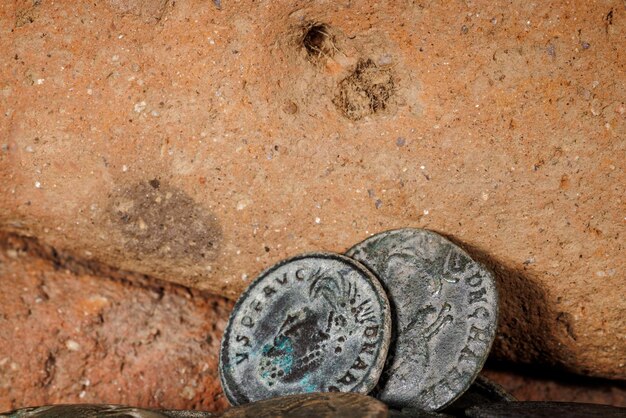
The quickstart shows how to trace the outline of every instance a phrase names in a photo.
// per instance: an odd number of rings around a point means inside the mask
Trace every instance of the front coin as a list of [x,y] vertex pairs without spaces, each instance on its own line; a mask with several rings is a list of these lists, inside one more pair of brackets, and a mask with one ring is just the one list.
[[481,369],[488,354],[496,332],[498,300],[493,275],[480,264],[474,261],[459,247],[440,235],[426,230],[408,228],[380,233],[358,244],[348,251],[347,255],[361,262],[377,275],[387,292],[391,306],[396,334],[392,342],[388,362],[381,380],[377,397],[392,407],[437,410],[444,408],[465,392]]
[[263,272],[243,293],[235,305],[224,334],[220,354],[220,379],[227,398],[234,405],[291,394],[338,391],[367,393],[376,385],[385,361],[391,333],[390,311],[386,295],[376,278],[361,264],[344,256],[328,253],[315,253],[298,256],[279,263]]

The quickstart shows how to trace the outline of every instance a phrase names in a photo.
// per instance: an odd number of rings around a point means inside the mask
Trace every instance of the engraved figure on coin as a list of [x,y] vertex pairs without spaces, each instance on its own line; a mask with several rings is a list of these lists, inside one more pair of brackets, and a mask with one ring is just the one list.
[[413,407],[429,411],[438,410],[450,404],[470,385],[482,366],[493,340],[497,316],[497,293],[492,274],[481,264],[475,261],[458,245],[436,232],[417,228],[405,228],[382,232],[368,238],[349,249],[346,254],[366,265],[376,274],[387,293],[396,327],[382,379],[374,396],[399,409]]
[[469,260],[460,253],[451,248],[444,257],[437,257],[429,263],[431,268],[428,272],[423,265],[417,261],[422,257],[418,257],[415,246],[414,247],[401,248],[389,254],[384,263],[386,265],[390,265],[393,258],[398,258],[408,265],[406,270],[415,270],[421,272],[420,277],[416,279],[427,281],[433,297],[440,295],[444,282],[455,284],[465,275]]
[[308,391],[306,385],[308,374],[316,370],[321,364],[324,358],[329,355],[340,355],[343,350],[343,344],[353,332],[345,330],[354,324],[358,326],[375,321],[371,300],[362,300],[355,283],[347,279],[342,271],[326,271],[318,269],[307,274],[300,272],[303,280],[310,282],[308,295],[309,304],[288,312],[277,331],[271,343],[262,348],[260,362],[258,367],[260,379],[270,388],[278,382],[290,383],[300,381],[303,385],[303,391]]
[[[412,245],[408,247],[401,247],[390,252],[382,263],[386,277],[406,277],[405,286],[400,285],[397,291],[410,293],[413,289],[415,282],[425,283],[428,290],[427,300],[437,300],[441,292],[444,282],[453,284],[458,282],[460,278],[458,273],[464,269],[467,264],[458,253],[451,249],[442,257],[437,255],[428,266],[418,262],[423,257],[416,255],[417,246]],[[452,322],[453,318],[450,312],[452,308],[449,303],[445,302],[439,307],[431,303],[416,311],[409,317],[400,319],[397,346],[406,348],[398,353],[387,373],[400,375],[405,370],[415,369],[416,365],[420,365],[420,369],[425,370],[430,362],[429,344],[430,340]],[[385,387],[385,391],[393,391],[393,385]],[[401,311],[411,310],[406,308]]]

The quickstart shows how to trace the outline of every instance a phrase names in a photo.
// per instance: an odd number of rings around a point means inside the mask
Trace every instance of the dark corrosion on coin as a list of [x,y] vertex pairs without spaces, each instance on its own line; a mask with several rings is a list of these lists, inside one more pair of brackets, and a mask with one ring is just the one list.
[[232,408],[223,413],[222,418],[246,418],[250,417],[261,418],[297,418],[301,417],[332,418],[358,417],[367,418],[385,418],[389,417],[387,406],[383,403],[371,397],[356,393],[312,393],[308,394],[292,395],[254,402],[246,405]]
[[244,292],[235,305],[224,334],[220,354],[220,379],[227,398],[234,405],[290,394],[331,391],[368,393],[376,385],[386,358],[391,332],[390,310],[386,295],[376,277],[358,262],[341,255],[329,253],[315,253],[298,256],[279,263],[263,272]]
[[434,411],[442,409],[459,397],[471,384],[485,362],[496,332],[498,304],[497,293],[493,276],[484,266],[472,260],[465,251],[437,233],[419,229],[400,229],[377,234],[351,248],[346,254],[361,262],[377,275],[389,298],[395,330],[387,363],[375,396],[394,408],[415,408]]

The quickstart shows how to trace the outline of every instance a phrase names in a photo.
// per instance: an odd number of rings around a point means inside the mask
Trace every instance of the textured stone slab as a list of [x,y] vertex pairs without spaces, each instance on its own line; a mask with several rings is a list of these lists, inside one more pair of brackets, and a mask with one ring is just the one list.
[[[295,7],[293,1],[223,2],[220,10],[211,3],[152,0],[113,0],[86,2],[0,1],[0,217],[0,228],[36,238],[76,257],[204,289],[235,299],[263,267],[294,254],[321,249],[343,251],[368,234],[409,225],[446,232],[486,258],[504,284],[500,336],[494,345],[494,356],[516,362],[554,364],[577,373],[626,379],[623,344],[626,325],[624,235],[626,89],[615,79],[624,73],[620,47],[626,35],[626,11],[619,2],[516,2],[507,7],[485,0],[468,3],[430,2],[308,2]],[[347,119],[349,109],[357,110],[362,119]],[[324,39],[306,45],[304,39]]]

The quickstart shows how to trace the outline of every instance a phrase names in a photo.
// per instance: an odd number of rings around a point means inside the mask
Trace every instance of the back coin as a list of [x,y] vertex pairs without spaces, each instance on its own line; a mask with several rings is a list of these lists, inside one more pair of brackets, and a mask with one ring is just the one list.
[[387,293],[391,306],[395,331],[392,341],[388,361],[375,396],[392,407],[397,409],[412,408],[430,411],[441,410],[450,404],[468,389],[485,362],[496,332],[498,305],[497,293],[493,275],[482,265],[472,260],[468,254],[449,240],[432,231],[408,228],[380,233],[369,238],[350,249],[346,254],[359,261],[376,274]]

